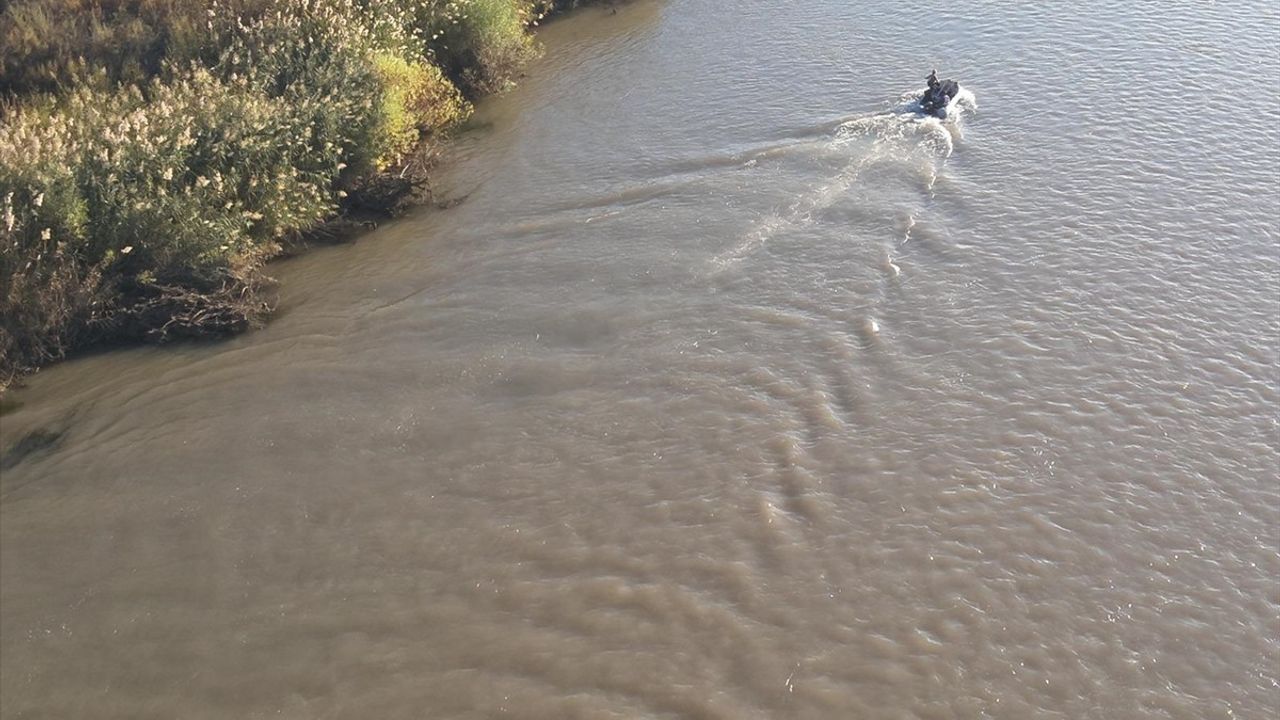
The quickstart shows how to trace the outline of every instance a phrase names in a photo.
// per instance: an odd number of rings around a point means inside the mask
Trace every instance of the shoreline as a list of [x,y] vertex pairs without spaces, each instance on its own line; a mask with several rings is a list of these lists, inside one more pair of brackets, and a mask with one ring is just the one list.
[[[15,91],[13,76],[0,76],[0,88],[9,94],[0,136],[0,247],[0,398],[45,366],[97,349],[233,336],[268,322],[275,309],[268,263],[305,252],[312,246],[348,243],[384,221],[434,202],[430,182],[442,149],[466,124],[474,101],[506,91],[541,50],[534,39],[537,26],[585,5],[614,5],[618,0],[482,0],[429,37],[426,56],[416,56],[405,42],[393,54],[357,26],[385,21],[323,16],[325,0],[296,0],[284,10],[247,24],[237,15],[231,32],[213,41],[230,47],[213,67],[112,85],[98,79],[59,93]],[[351,34],[364,43],[340,64],[328,58],[301,68],[275,68],[281,32],[287,41],[306,34],[294,26],[307,22],[325,32],[333,55],[349,50]],[[259,100],[250,76],[283,74],[306,92],[354,79],[363,92],[343,95]],[[408,0],[420,13],[401,17],[402,35],[422,34],[444,20],[433,15],[422,22],[421,11],[439,12],[437,0]],[[23,144],[40,148],[71,146],[74,150],[41,165],[17,154]],[[295,136],[279,133],[281,112],[298,117]],[[289,156],[288,142],[315,148]],[[104,136],[125,146],[102,149]],[[347,114],[328,113],[327,99]],[[272,41],[253,46],[254,32]],[[244,171],[258,160],[267,171]],[[314,37],[299,40],[313,53]],[[173,115],[181,119],[155,131]],[[222,166],[205,160],[224,155]],[[504,36],[491,28],[505,22]],[[12,20],[12,6],[0,20]],[[351,121],[366,122],[350,132]]]

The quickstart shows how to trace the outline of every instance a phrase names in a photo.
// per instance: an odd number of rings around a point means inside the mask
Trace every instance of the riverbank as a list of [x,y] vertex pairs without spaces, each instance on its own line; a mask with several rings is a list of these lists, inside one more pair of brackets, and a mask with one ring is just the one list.
[[395,213],[424,196],[434,150],[470,113],[473,99],[505,89],[537,51],[530,30],[548,16],[586,3],[580,0],[240,0],[219,4],[138,0],[86,5],[49,0],[27,0],[8,4],[0,18],[0,91],[8,98],[0,110],[0,391],[22,375],[78,350],[107,343],[147,342],[235,333],[260,323],[271,311],[264,263],[288,250],[351,236],[372,218]]

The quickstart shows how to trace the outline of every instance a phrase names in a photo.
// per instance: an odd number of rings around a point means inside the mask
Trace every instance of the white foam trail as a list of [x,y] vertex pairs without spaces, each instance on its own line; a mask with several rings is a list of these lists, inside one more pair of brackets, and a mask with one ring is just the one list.
[[962,86],[957,97],[957,102],[964,108],[972,111],[977,109],[978,107],[976,95]]
[[787,206],[784,210],[770,214],[757,223],[755,227],[738,245],[712,258],[713,272],[729,267],[741,261],[783,231],[804,227],[812,223],[816,214],[828,208],[852,187],[865,167],[883,154],[873,151],[865,155],[829,181],[820,185]]
[[976,95],[962,87],[953,104],[954,111],[944,120],[921,113],[918,100],[921,91],[905,95],[892,110],[852,118],[838,124],[829,139],[799,143],[786,149],[816,144],[818,151],[838,149],[871,138],[870,148],[859,144],[860,156],[834,177],[816,186],[781,210],[768,214],[734,247],[713,257],[710,262],[713,274],[740,262],[781,233],[809,225],[820,212],[829,208],[853,187],[866,167],[882,159],[894,157],[908,158],[922,149],[926,152],[924,175],[925,190],[931,193],[936,183],[940,168],[938,160],[951,157],[960,134],[960,120],[963,114],[977,108]]

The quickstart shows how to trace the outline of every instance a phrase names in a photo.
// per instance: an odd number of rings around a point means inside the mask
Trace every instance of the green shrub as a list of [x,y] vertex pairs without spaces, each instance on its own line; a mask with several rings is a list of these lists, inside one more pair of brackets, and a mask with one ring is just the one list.
[[535,45],[526,28],[530,18],[520,4],[504,0],[473,0],[466,27],[476,58],[476,67],[469,71],[475,78],[473,84],[483,91],[496,91],[504,88],[511,80],[522,66],[536,55]]
[[378,152],[375,162],[379,170],[395,164],[415,148],[423,135],[439,132],[464,119],[469,112],[469,106],[457,90],[435,65],[408,62],[394,55],[382,54],[375,57],[374,64],[382,90],[381,95]]
[[429,50],[443,70],[471,97],[505,89],[523,64],[536,55],[536,47],[526,27],[539,16],[534,13],[535,4],[522,0],[457,0],[449,3],[439,3],[435,13],[424,13],[423,27]]

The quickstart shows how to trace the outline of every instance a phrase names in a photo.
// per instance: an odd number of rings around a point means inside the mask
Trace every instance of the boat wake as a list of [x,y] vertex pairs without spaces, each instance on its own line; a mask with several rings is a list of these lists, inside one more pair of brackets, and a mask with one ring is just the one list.
[[[802,231],[817,223],[836,206],[843,203],[870,204],[886,201],[885,187],[931,196],[943,166],[962,138],[962,119],[978,107],[973,93],[962,88],[945,120],[921,112],[918,91],[905,95],[887,110],[841,119],[818,130],[817,137],[797,139],[790,147],[801,164],[800,171],[820,171],[822,179],[816,182],[800,178],[801,186],[789,199],[758,219],[735,246],[712,257],[710,264],[713,275],[739,263],[780,235]],[[902,198],[902,193],[889,193],[887,197]],[[817,162],[818,168],[806,167]]]

